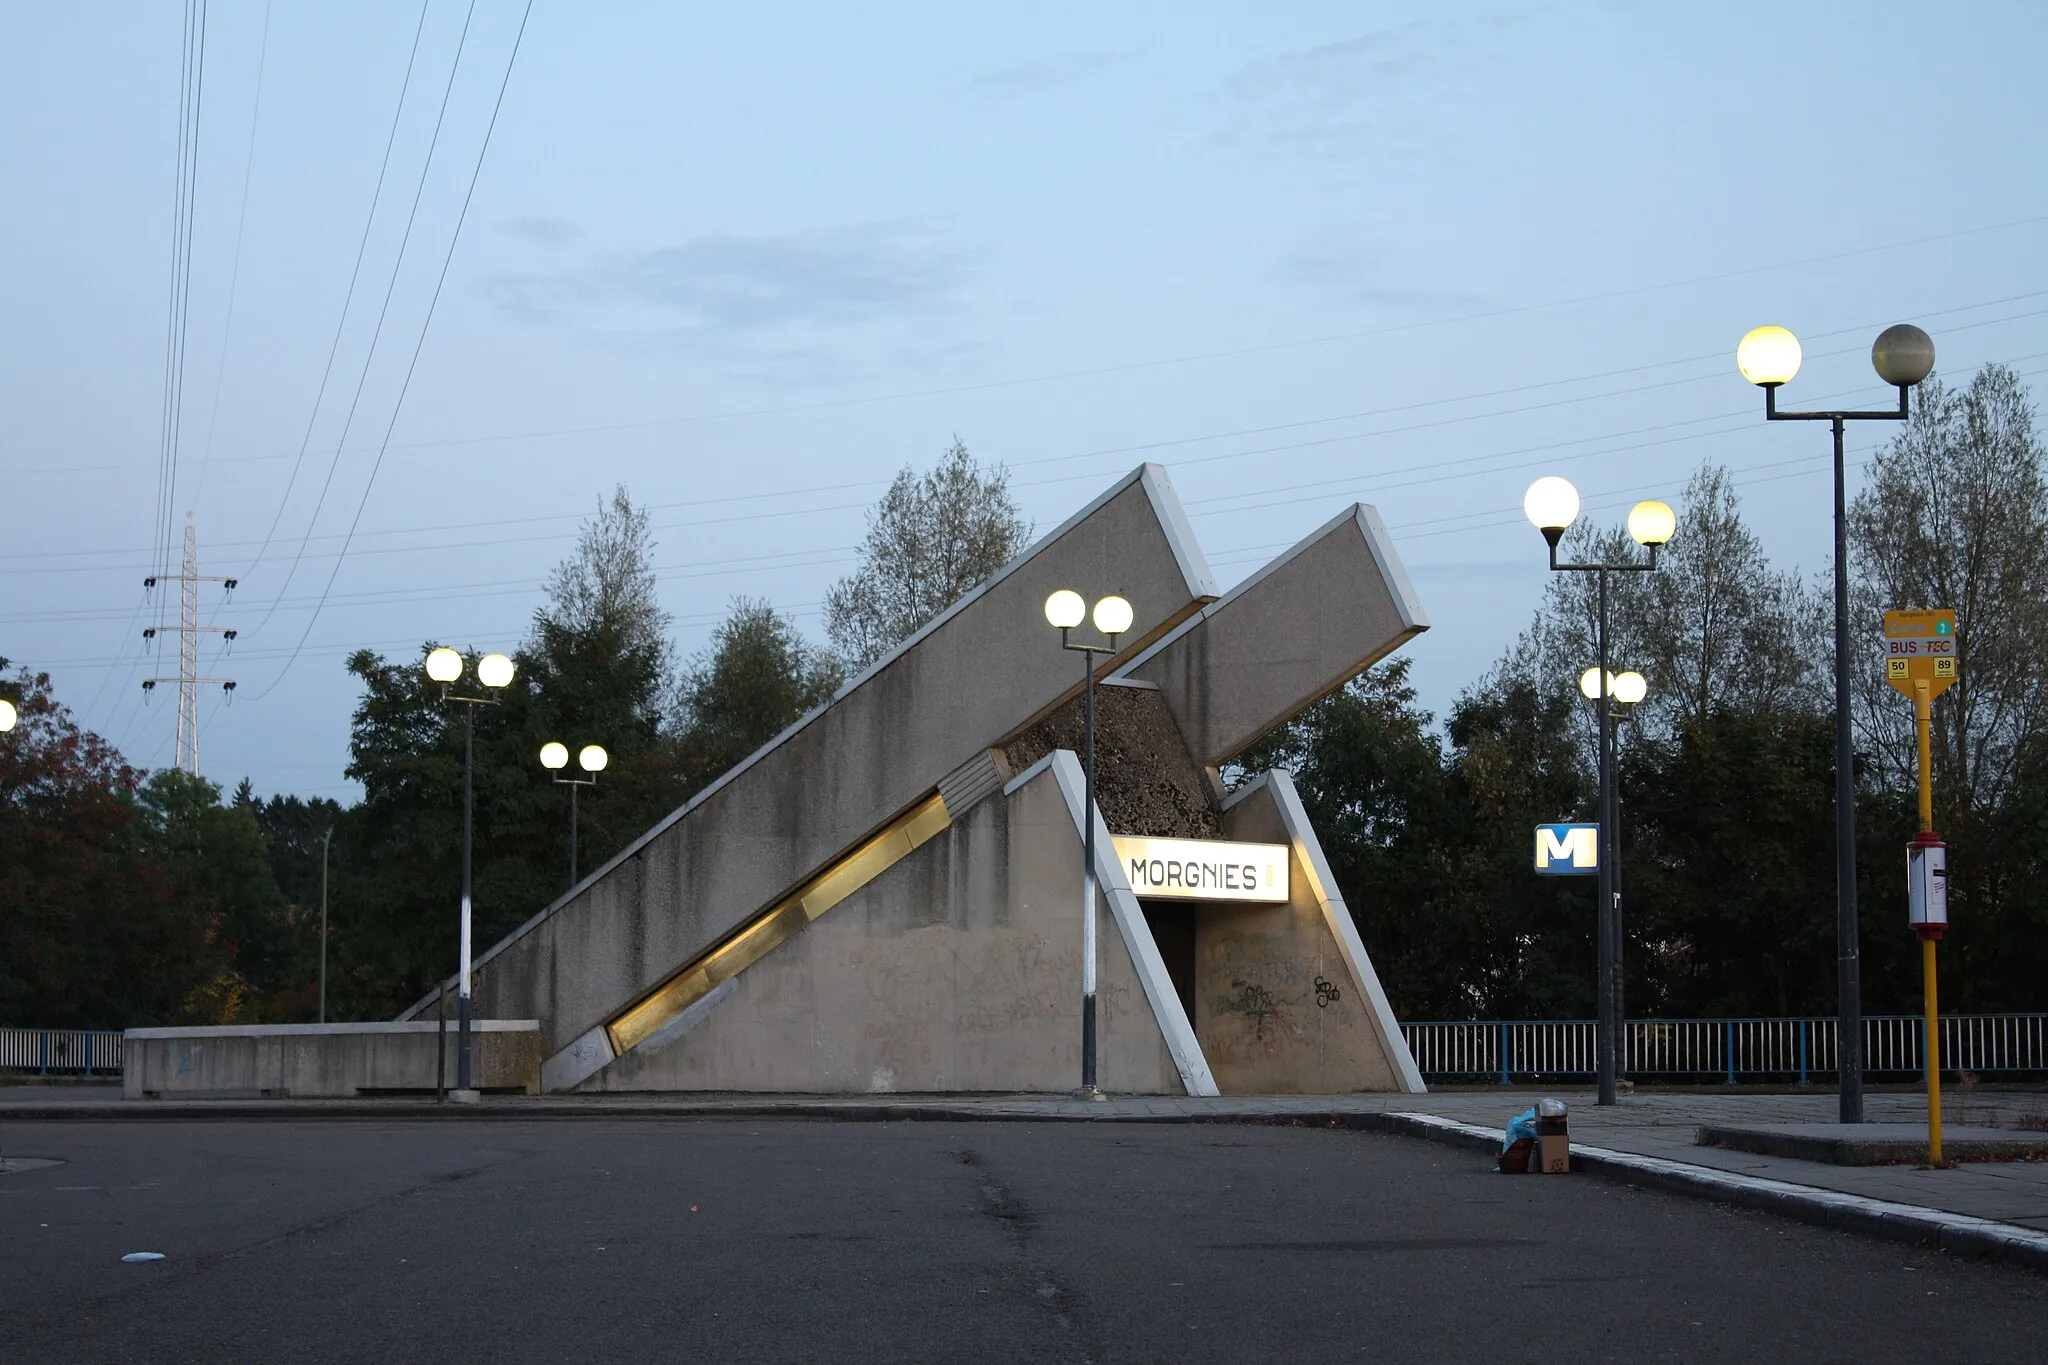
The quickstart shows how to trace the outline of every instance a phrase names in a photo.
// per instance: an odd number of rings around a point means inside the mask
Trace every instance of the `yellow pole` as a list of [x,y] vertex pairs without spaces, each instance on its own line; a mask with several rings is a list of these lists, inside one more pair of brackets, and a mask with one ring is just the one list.
[[1943,1164],[1940,1082],[1940,1043],[1939,1039],[1936,964],[1936,940],[1927,937],[1923,941],[1923,963],[1927,1065],[1928,1125],[1929,1164],[1939,1169]]
[[[1929,1165],[1939,1169],[1943,1164],[1940,1092],[1940,1042],[1938,1008],[1936,939],[1923,937],[1924,1041],[1927,1096]],[[1925,679],[1916,681],[1914,697],[1917,734],[1919,826],[1922,834],[1933,831],[1931,777],[1931,687]]]
[[1915,682],[1915,708],[1917,725],[1919,822],[1920,831],[1924,833],[1933,831],[1931,777],[1931,699],[1929,682],[1923,679]]

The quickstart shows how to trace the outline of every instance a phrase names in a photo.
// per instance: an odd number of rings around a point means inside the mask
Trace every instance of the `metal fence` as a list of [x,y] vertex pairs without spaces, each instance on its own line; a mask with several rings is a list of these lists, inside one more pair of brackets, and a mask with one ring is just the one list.
[[[1809,1080],[1815,1075],[1832,1078],[1836,1064],[1837,1021],[1831,1017],[1680,1020],[1630,1020],[1624,1026],[1624,1075],[1639,1077],[1719,1077],[1730,1085],[1744,1078]],[[1594,1020],[1416,1022],[1401,1027],[1423,1076],[1445,1081],[1491,1079],[1507,1085],[1518,1079],[1593,1075],[1595,1070],[1595,1024]],[[1947,1015],[1940,1020],[1942,1069],[1953,1073],[2048,1072],[2048,1014]],[[1873,1016],[1863,1020],[1866,1074],[1924,1075],[1924,1026],[1920,1016]]]
[[119,1073],[122,1065],[122,1033],[118,1031],[57,1030],[0,1027],[0,1070],[31,1071],[42,1075]]

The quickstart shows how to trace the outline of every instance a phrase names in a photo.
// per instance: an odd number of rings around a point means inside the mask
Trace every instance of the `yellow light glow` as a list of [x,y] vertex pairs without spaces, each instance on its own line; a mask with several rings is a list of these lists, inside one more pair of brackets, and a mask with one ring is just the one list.
[[1110,595],[1098,601],[1093,611],[1093,621],[1098,631],[1106,635],[1120,635],[1129,629],[1134,619],[1132,604],[1120,596]]
[[13,703],[5,699],[0,699],[0,733],[8,732],[15,728],[18,716],[17,709]]
[[454,682],[462,675],[463,663],[460,654],[451,648],[441,647],[430,652],[426,661],[426,673],[432,681],[445,684]]
[[1638,543],[1648,546],[1659,546],[1668,543],[1675,530],[1675,514],[1669,504],[1656,500],[1648,500],[1637,503],[1630,513],[1627,522],[1628,532]]
[[1525,516],[1540,530],[1561,530],[1569,526],[1578,516],[1580,501],[1576,488],[1566,479],[1556,476],[1547,476],[1534,481],[1525,494],[1524,505]]
[[[1601,670],[1596,667],[1585,669],[1579,680],[1579,688],[1583,695],[1589,699],[1598,699],[1601,694],[1600,680]],[[1608,694],[1612,696],[1615,684],[1615,675],[1610,672],[1606,675]]]
[[1051,594],[1046,600],[1044,611],[1047,621],[1056,628],[1067,629],[1080,625],[1086,614],[1086,603],[1079,593],[1069,589],[1061,589]]
[[596,773],[604,770],[608,763],[608,753],[603,747],[594,744],[585,746],[578,751],[578,764],[585,772]]
[[1737,355],[1738,368],[1747,381],[1759,386],[1785,384],[1796,376],[1802,361],[1802,349],[1796,336],[1782,326],[1768,325],[1751,330],[1739,343]]
[[568,759],[568,749],[563,743],[551,741],[543,745],[539,754],[540,761],[544,767],[550,770],[559,770],[566,766]]
[[509,685],[514,676],[515,668],[512,660],[503,653],[491,653],[479,660],[477,667],[478,678],[485,686],[496,689]]
[[1646,695],[1647,685],[1645,678],[1637,671],[1626,671],[1615,676],[1613,684],[1613,695],[1615,700],[1625,705],[1634,705],[1640,703]]

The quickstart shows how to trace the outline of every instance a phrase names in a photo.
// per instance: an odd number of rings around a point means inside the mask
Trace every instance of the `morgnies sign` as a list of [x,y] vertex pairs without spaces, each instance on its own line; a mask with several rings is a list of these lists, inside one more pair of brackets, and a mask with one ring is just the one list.
[[1114,849],[1136,895],[1141,898],[1266,903],[1285,903],[1289,897],[1290,849],[1288,845],[1198,840],[1115,836]]

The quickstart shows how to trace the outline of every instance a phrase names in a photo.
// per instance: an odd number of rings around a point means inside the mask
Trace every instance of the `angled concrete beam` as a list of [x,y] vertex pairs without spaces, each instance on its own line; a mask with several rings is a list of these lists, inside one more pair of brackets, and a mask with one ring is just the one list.
[[1079,670],[1041,615],[1044,598],[1065,586],[1095,597],[1115,590],[1132,601],[1137,618],[1127,637],[1134,652],[1174,627],[1214,597],[1216,587],[1162,467],[1147,464],[1125,478],[843,688],[832,701],[801,719],[476,961],[472,980],[477,1014],[485,1017],[539,1017],[551,1056],[645,997],[685,963],[931,794],[962,762],[1009,737],[1080,688]]
[[1429,626],[1381,519],[1370,506],[1354,505],[1116,671],[1113,676],[1157,684],[1195,758],[1210,767],[1228,760]]

